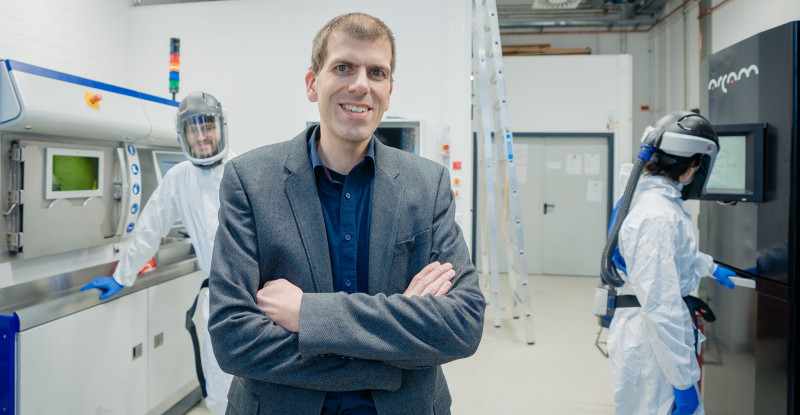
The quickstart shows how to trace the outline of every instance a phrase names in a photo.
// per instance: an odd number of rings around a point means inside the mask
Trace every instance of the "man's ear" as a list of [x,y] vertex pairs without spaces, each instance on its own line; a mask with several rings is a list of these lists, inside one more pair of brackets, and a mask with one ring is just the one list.
[[387,96],[386,110],[388,111],[390,102],[391,94],[393,90],[393,85],[390,85],[389,96]]
[[310,69],[305,76],[306,89],[307,97],[310,102],[318,102],[318,97],[316,89],[316,75]]

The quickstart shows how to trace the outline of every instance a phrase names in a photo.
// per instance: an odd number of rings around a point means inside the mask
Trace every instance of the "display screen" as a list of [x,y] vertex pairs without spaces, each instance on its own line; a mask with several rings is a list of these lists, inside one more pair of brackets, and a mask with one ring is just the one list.
[[52,178],[51,191],[76,191],[97,190],[100,173],[100,161],[99,157],[64,155],[53,155],[52,164]]
[[417,140],[417,129],[412,127],[398,127],[390,126],[380,127],[375,132],[375,136],[384,144],[413,154],[417,154],[417,150],[416,146]]
[[747,142],[745,134],[739,135],[719,135],[720,148],[707,185],[707,189],[718,189],[742,191],[747,190],[746,180],[747,158]]
[[762,202],[764,198],[765,134],[767,130],[767,125],[762,123],[745,124],[713,125],[713,127],[718,136],[720,148],[706,185],[706,192],[699,199],[723,202]]
[[163,178],[171,168],[180,163],[180,161],[161,161],[160,164],[160,169],[161,177]]
[[154,163],[156,167],[156,171],[158,175],[157,179],[159,184],[167,174],[167,172],[178,164],[186,160],[184,153],[171,151],[154,151],[153,153]]

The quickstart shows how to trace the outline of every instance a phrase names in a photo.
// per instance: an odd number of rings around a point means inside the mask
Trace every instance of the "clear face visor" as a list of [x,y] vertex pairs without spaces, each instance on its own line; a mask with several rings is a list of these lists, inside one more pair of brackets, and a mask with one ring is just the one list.
[[190,118],[182,122],[180,126],[182,145],[184,151],[190,158],[203,159],[213,157],[217,155],[225,149],[225,139],[223,126],[219,117],[211,115],[199,115]]

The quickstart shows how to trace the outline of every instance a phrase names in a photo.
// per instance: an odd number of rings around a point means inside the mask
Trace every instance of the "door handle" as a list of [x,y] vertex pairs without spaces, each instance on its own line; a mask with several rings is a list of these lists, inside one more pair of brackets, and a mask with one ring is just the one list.
[[551,209],[555,207],[555,205],[551,204],[544,203],[543,209],[543,213],[546,214],[548,213],[548,208],[552,208]]

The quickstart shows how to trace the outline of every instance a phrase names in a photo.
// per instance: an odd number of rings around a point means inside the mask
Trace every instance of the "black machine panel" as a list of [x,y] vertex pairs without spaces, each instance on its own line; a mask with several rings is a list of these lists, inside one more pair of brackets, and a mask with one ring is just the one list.
[[[706,363],[703,368],[704,398],[707,413],[766,414],[795,413],[798,406],[798,376],[796,330],[798,311],[796,296],[797,285],[798,227],[797,137],[798,99],[798,22],[792,22],[756,35],[710,56],[708,62],[709,76],[707,80],[708,116],[714,125],[761,125],[763,129],[763,166],[748,165],[749,170],[763,174],[763,196],[737,202],[729,197],[717,197],[702,201],[699,220],[701,249],[722,263],[745,273],[756,280],[756,291],[738,287],[733,293],[706,282],[701,286],[718,318],[707,330]],[[737,403],[732,406],[732,396],[738,396]]]

